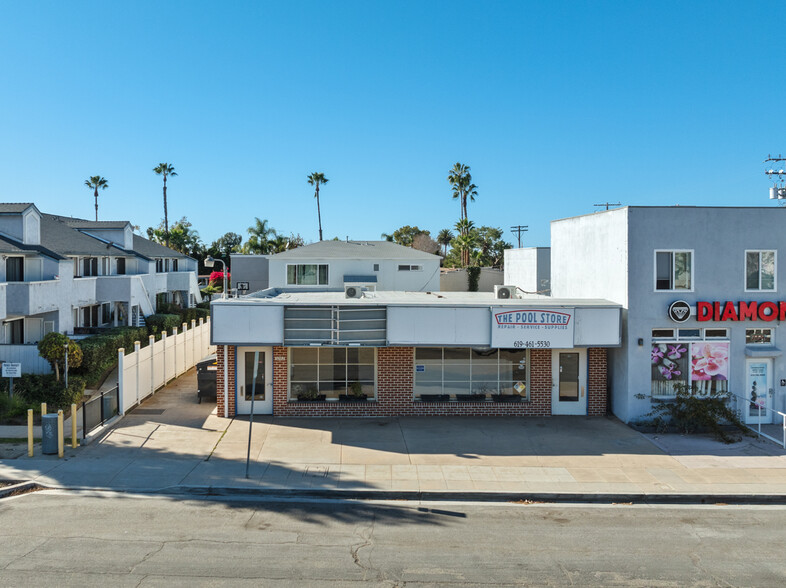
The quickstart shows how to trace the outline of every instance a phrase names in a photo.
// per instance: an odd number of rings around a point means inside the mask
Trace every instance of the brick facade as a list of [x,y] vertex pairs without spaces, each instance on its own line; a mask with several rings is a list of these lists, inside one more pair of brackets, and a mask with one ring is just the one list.
[[[552,350],[530,350],[530,401],[520,403],[468,402],[422,402],[413,400],[414,353],[412,347],[393,347],[379,348],[377,352],[377,401],[361,403],[315,402],[289,402],[288,397],[288,355],[286,347],[273,347],[273,415],[279,416],[350,417],[425,416],[551,416],[552,372]],[[604,415],[606,411],[607,385],[607,357],[605,349],[591,348],[588,352],[588,416]],[[235,347],[229,347],[229,415],[235,415]],[[223,417],[223,346],[218,346],[218,415]]]

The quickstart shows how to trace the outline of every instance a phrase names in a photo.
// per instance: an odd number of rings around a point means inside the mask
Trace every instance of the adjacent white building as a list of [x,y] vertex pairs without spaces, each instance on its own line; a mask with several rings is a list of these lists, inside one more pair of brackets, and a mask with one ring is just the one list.
[[144,324],[144,316],[155,313],[157,304],[173,302],[183,307],[191,307],[201,300],[196,278],[197,260],[133,234],[129,221],[90,221],[41,213],[33,203],[7,203],[0,205],[0,304],[0,361],[14,361],[25,351],[16,347],[36,344],[46,332],[55,331],[75,335],[98,327]]

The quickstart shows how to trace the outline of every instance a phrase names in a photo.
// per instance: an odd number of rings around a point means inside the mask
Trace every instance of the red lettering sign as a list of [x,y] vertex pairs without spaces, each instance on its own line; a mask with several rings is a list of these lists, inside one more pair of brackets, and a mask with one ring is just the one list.
[[741,301],[736,304],[731,301],[718,302],[698,301],[696,317],[699,322],[714,321],[769,321],[786,321],[786,301],[775,302],[771,301],[760,302],[754,301]]

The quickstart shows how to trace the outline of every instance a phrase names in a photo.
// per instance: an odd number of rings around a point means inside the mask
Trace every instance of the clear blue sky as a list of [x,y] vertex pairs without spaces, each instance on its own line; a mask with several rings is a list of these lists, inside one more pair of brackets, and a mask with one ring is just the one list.
[[373,239],[406,223],[435,231],[453,225],[460,214],[445,177],[454,162],[470,164],[480,197],[468,210],[474,222],[506,229],[513,224],[530,225],[524,245],[548,245],[551,219],[593,212],[593,204],[607,201],[641,205],[769,205],[763,158],[786,149],[786,78],[783,74],[785,2],[366,2],[45,2],[0,0],[0,170],[2,202],[33,201],[45,212],[93,218],[93,197],[83,183],[89,175],[105,175],[111,187],[100,194],[101,219],[127,219],[146,228],[162,219],[161,179],[150,170],[161,161],[173,163],[180,175],[169,183],[169,219],[187,216],[207,244],[228,230],[245,234],[256,215],[280,231],[300,233],[307,241],[317,239],[317,207],[306,174],[320,170],[331,180],[320,193],[325,237]]

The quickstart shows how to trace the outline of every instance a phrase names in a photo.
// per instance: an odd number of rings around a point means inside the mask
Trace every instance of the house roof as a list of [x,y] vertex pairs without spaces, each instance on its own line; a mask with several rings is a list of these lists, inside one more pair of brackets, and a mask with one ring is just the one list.
[[149,258],[163,257],[176,258],[188,258],[190,257],[177,251],[160,244],[144,238],[135,234],[133,236],[133,241],[134,251]]
[[93,221],[70,217],[54,217],[56,218],[68,226],[77,229],[88,229],[92,228],[101,229],[124,229],[131,224],[129,221]]
[[37,245],[25,244],[15,239],[4,235],[0,235],[0,253],[36,253],[44,255],[57,260],[62,260],[67,258],[41,245]]
[[360,259],[431,260],[439,260],[439,256],[387,241],[322,241],[276,254],[271,256],[271,260],[330,259]]
[[21,213],[25,211],[29,208],[36,206],[32,203],[0,203],[0,214],[4,214]]
[[43,213],[41,220],[41,245],[62,255],[76,254],[81,255],[117,255],[124,251],[120,245],[112,243],[107,243],[93,237],[84,234],[63,222],[63,217]]

